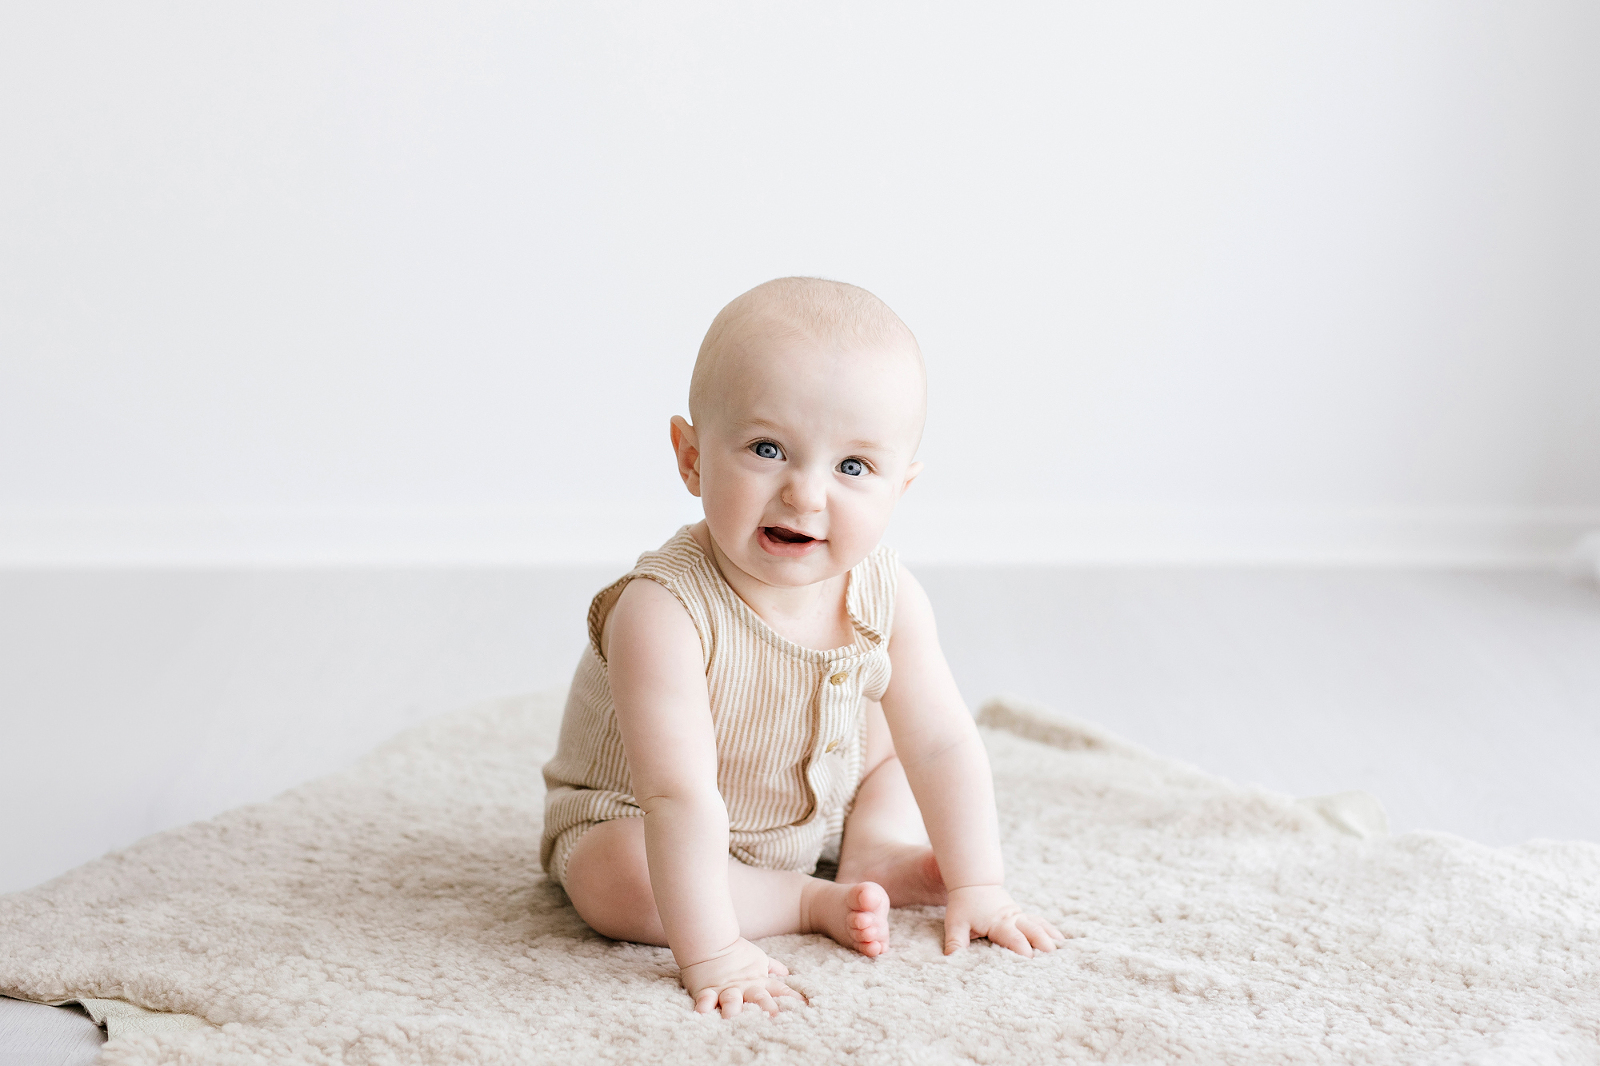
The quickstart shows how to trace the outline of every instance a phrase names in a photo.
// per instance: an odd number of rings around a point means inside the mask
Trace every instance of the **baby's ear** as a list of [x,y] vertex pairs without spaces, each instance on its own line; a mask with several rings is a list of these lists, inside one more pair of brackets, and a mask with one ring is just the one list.
[[900,491],[902,496],[923,469],[923,463],[919,461],[914,461],[907,469],[906,475]]
[[670,425],[670,435],[680,475],[689,491],[696,497],[700,496],[699,452],[696,428],[681,416],[673,416]]

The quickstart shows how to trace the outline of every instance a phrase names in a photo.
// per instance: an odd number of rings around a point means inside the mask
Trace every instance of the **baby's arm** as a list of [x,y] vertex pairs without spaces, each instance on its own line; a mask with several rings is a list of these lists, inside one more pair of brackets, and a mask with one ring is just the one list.
[[1005,889],[992,779],[986,751],[940,648],[931,604],[919,583],[901,566],[890,649],[891,680],[881,702],[896,748],[924,820],[947,891],[945,953],[950,953],[965,945],[971,936],[982,936],[1026,956],[1035,950],[1052,951],[1061,936],[1051,924],[1020,910]]
[[792,993],[777,975],[788,972],[741,936],[729,883],[728,814],[717,784],[717,755],[699,637],[684,607],[657,582],[643,578],[627,584],[607,621],[602,640],[614,704],[628,761],[635,798],[644,812],[645,844],[652,891],[665,936],[680,968],[680,978],[699,1011],[710,1012],[722,999],[725,1014],[737,1012],[739,1001],[750,1001],[776,1012],[771,996]]

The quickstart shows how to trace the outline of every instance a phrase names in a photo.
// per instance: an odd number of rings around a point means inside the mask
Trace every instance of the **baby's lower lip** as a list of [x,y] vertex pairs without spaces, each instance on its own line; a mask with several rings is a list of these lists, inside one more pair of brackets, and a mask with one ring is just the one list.
[[758,532],[758,540],[765,551],[769,554],[786,557],[801,557],[816,549],[823,541],[819,539],[810,539],[800,542],[790,542],[773,537],[768,531],[776,528],[781,529],[785,527],[759,527]]

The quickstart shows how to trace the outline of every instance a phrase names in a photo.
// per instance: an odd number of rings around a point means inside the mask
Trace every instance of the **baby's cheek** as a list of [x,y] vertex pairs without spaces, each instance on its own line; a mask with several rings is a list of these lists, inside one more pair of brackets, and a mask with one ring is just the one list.
[[865,498],[848,501],[839,511],[834,522],[830,523],[831,539],[846,542],[846,548],[869,552],[881,539],[893,515],[895,500],[891,494],[874,492],[870,494],[862,494]]
[[758,484],[752,484],[749,478],[729,476],[729,472],[715,471],[710,476],[702,475],[701,497],[703,510],[714,528],[720,526],[727,533],[740,532],[733,527],[749,526],[754,527],[766,502]]

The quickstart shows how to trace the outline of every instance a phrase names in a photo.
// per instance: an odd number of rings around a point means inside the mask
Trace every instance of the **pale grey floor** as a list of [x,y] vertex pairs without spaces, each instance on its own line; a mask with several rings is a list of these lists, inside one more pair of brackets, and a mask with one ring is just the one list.
[[[1600,591],[1592,582],[1554,574],[1326,570],[930,569],[919,573],[938,609],[943,643],[969,702],[1006,690],[1102,724],[1144,745],[1231,778],[1301,795],[1364,787],[1382,799],[1397,830],[1441,829],[1497,846],[1535,837],[1600,839]],[[343,764],[406,724],[478,698],[563,684],[578,656],[586,598],[614,573],[592,569],[559,571],[0,572],[0,844],[0,892],[25,888],[137,837],[271,794]],[[84,1016],[0,1000],[0,1062],[83,1062]]]
[[85,1066],[96,1059],[105,1038],[100,1028],[80,1006],[54,1007],[0,997],[0,1066]]

